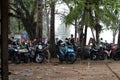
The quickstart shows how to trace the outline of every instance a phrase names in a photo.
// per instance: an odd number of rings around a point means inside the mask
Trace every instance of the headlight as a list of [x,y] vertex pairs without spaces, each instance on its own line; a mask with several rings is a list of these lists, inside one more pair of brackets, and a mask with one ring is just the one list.
[[18,51],[16,48],[15,51]]
[[42,49],[42,45],[38,45],[38,48],[41,49]]
[[74,52],[74,50],[72,49],[68,49],[68,52]]
[[98,45],[101,47],[102,47],[102,45]]

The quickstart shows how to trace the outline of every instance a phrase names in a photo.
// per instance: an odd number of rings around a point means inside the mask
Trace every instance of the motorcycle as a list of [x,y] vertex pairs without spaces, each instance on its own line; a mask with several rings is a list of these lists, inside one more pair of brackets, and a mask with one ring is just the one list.
[[28,50],[29,49],[23,48],[25,49],[18,49],[18,53],[20,57],[20,61],[23,61],[24,63],[28,63],[30,54]]
[[100,47],[99,52],[100,56],[100,60],[104,60],[112,58],[115,50],[115,46],[112,44],[107,43],[103,43]]
[[93,60],[98,60],[99,58],[99,52],[98,54],[99,47],[97,46],[93,46],[90,50],[90,59]]
[[35,60],[37,63],[41,63],[46,59],[47,60],[51,59],[50,58],[49,45],[47,44],[45,44],[41,42],[39,42],[36,46],[35,56]]
[[81,47],[77,47],[76,51],[77,55],[77,57],[81,58],[85,60],[88,60],[86,59],[90,58],[90,48],[86,46],[84,47],[83,48],[83,54],[80,53],[82,53],[81,50],[82,50]]
[[[24,63],[28,63],[29,59],[29,56],[30,54],[27,47],[25,48],[21,48],[21,46],[19,45],[12,45],[12,46],[8,48],[9,58],[12,62],[13,63],[17,64],[21,63],[22,60]],[[25,43],[25,45],[26,45],[26,44]]]
[[98,60],[96,59],[105,60],[111,57],[112,52],[111,51],[111,47],[108,46],[108,44],[103,44],[105,43],[98,45],[94,45],[96,46],[92,47],[90,53],[91,51],[90,55],[92,60]]
[[11,62],[17,64],[21,63],[20,62],[20,57],[19,56],[17,47],[11,47],[13,46],[9,47],[8,46],[8,50],[9,56],[8,57]]
[[31,44],[33,45],[29,45],[28,48],[28,50],[30,54],[29,58],[30,60],[30,62],[35,62],[35,45]]
[[107,51],[106,50],[107,54],[111,54],[108,56],[111,60],[111,57],[112,59],[115,52],[116,47],[115,46],[115,45],[111,43],[106,46],[108,48],[106,49]]
[[57,58],[58,58],[60,63],[64,63],[62,62],[64,61],[69,64],[73,64],[77,59],[77,58],[76,54],[72,45],[68,45],[62,44],[62,41],[59,41],[57,45],[58,49],[58,51]]

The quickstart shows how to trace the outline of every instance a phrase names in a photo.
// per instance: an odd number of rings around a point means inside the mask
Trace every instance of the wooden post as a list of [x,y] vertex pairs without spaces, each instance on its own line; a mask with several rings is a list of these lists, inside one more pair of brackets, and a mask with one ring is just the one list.
[[1,77],[2,75],[2,80],[8,80],[8,18],[9,20],[8,12],[8,0],[2,0],[1,5],[1,10],[2,8],[1,13],[1,26],[2,24],[1,29],[1,41],[2,39],[1,43],[2,41],[1,46],[1,64],[2,72]]

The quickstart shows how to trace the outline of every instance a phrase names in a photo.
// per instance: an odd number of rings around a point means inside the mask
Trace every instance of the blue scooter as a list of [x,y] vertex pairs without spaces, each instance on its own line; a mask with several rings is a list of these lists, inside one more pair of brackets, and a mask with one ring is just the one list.
[[62,62],[64,61],[69,64],[73,64],[77,59],[77,57],[73,47],[73,45],[62,44],[62,41],[58,41],[57,47],[58,51],[57,58],[58,58],[60,63],[64,63]]

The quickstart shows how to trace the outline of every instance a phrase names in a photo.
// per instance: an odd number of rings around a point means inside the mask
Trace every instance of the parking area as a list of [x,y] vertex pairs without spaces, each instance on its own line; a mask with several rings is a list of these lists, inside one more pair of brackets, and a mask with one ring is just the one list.
[[12,74],[9,76],[9,80],[120,80],[120,61],[107,60],[105,61],[98,61],[84,60],[80,61],[82,60],[78,60],[73,64],[67,64],[65,63],[61,64],[60,65],[56,59],[53,59],[51,63],[47,63],[45,62],[41,64],[37,63],[26,63],[28,64],[22,63],[17,65],[15,64],[9,64],[9,72],[10,70]]

